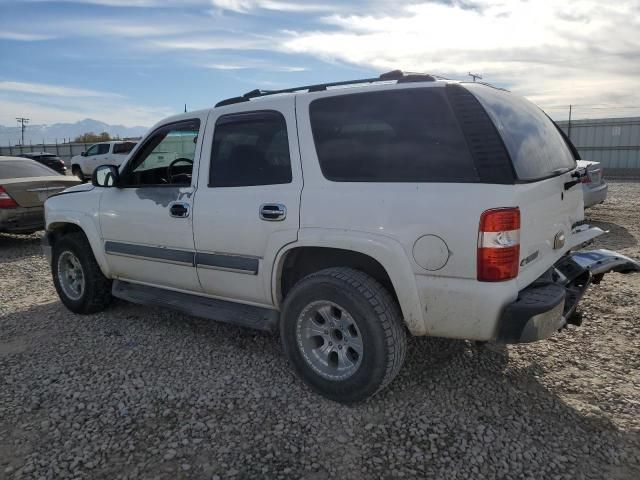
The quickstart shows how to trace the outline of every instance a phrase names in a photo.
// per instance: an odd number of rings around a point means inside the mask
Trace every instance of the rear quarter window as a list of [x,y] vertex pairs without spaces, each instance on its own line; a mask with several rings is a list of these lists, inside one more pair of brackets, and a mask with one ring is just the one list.
[[310,106],[310,118],[316,150],[323,174],[329,180],[347,182],[477,182],[478,175],[466,142],[442,88],[427,88],[412,88],[340,95],[314,100]]
[[508,92],[479,84],[465,84],[465,87],[475,95],[489,115],[500,134],[512,160],[515,171],[519,180],[532,181],[550,177],[576,168],[575,159],[566,142],[554,124],[539,107],[523,98]]

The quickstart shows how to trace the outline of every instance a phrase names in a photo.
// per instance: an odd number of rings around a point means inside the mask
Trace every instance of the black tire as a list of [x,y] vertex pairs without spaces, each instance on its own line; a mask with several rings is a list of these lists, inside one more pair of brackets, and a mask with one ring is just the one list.
[[[349,404],[366,400],[388,385],[400,371],[406,355],[406,335],[399,307],[387,290],[377,281],[363,272],[344,267],[335,267],[316,272],[299,281],[286,296],[283,306],[280,327],[281,338],[284,350],[291,364],[300,377],[313,389],[331,400]],[[355,373],[343,380],[327,379],[317,372],[305,358],[298,340],[298,318],[308,306],[317,301],[328,301],[344,308],[357,325],[363,346],[361,362]]]
[[78,165],[73,165],[72,168],[72,174],[78,178],[81,182],[85,183],[86,179],[81,169]]
[[[98,312],[107,308],[113,299],[111,293],[112,281],[105,277],[96,261],[89,243],[85,235],[79,232],[65,235],[54,243],[52,259],[52,275],[55,288],[63,304],[74,313],[83,314],[89,314]],[[84,279],[84,288],[79,298],[75,299],[70,297],[61,285],[59,274],[59,263],[60,256],[67,251],[71,252],[77,259],[81,266]]]

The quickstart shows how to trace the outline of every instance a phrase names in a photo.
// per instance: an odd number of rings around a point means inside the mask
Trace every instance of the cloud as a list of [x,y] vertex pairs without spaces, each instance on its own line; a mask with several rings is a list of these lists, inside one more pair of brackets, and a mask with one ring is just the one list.
[[56,37],[52,35],[40,34],[25,33],[21,32],[2,31],[0,34],[0,40],[25,41],[29,42],[33,41],[37,41],[50,40]]
[[306,12],[325,12],[335,10],[335,6],[328,4],[318,4],[303,2],[294,2],[274,0],[211,0],[211,4],[218,9],[232,11],[238,13],[245,13],[257,10],[268,10],[284,12],[295,12],[299,13]]
[[230,71],[239,70],[243,70],[254,69],[263,71],[278,72],[287,72],[287,73],[308,71],[306,67],[282,65],[267,62],[259,60],[245,60],[232,63],[214,63],[206,65],[206,68],[217,70],[232,70]]
[[0,81],[0,91],[5,91],[25,93],[40,95],[63,97],[91,97],[114,98],[123,98],[123,96],[118,94],[107,92],[103,92],[92,90],[69,87],[38,83],[7,81]]
[[637,79],[640,74],[640,34],[640,5],[632,0],[605,4],[594,0],[567,0],[563,2],[538,2],[515,0],[477,0],[473,9],[456,2],[412,4],[399,7],[395,14],[335,14],[322,18],[323,26],[310,31],[300,30],[282,40],[281,49],[286,52],[311,55],[327,61],[338,61],[377,69],[383,71],[397,68],[463,77],[471,70],[481,72],[489,82],[503,84],[544,104],[565,104],[612,98],[612,88],[606,86],[607,82],[626,93],[616,100],[640,104]]
[[87,118],[96,118],[108,123],[120,123],[128,126],[143,125],[151,125],[174,112],[162,107],[151,107],[137,104],[125,96],[115,93],[98,91],[50,84],[7,81],[0,81],[0,124],[12,124],[17,116],[28,116],[34,124],[47,123],[55,123],[63,121],[73,122]]

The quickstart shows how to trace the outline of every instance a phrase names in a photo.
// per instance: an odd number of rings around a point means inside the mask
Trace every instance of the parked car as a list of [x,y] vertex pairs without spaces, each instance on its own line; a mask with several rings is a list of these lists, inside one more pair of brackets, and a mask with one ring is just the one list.
[[44,201],[52,195],[80,182],[75,178],[63,176],[51,169],[33,160],[24,158],[0,156],[0,232],[23,233],[31,233],[44,228]]
[[64,162],[60,157],[55,154],[46,152],[31,152],[18,155],[21,157],[28,158],[36,161],[50,168],[65,176],[67,169]]
[[397,71],[375,78],[270,92],[256,91],[218,103],[215,108],[173,116],[155,125],[121,167],[99,166],[90,184],[75,187],[46,201],[47,231],[44,248],[50,256],[54,284],[63,303],[74,313],[91,313],[107,308],[113,296],[134,302],[176,309],[195,315],[265,330],[279,329],[285,352],[295,370],[311,387],[331,399],[348,403],[364,400],[391,382],[402,366],[406,350],[406,333],[504,343],[528,342],[546,338],[571,321],[578,302],[592,280],[598,281],[607,271],[640,271],[640,263],[609,251],[577,252],[590,240],[605,232],[584,224],[583,199],[576,163],[565,139],[539,108],[514,94],[485,85],[438,80],[428,75],[405,75]]
[[103,165],[110,165],[117,166],[121,165],[131,151],[135,146],[137,142],[129,141],[110,141],[108,142],[103,142],[92,145],[87,151],[75,156],[71,160],[71,168],[73,174],[83,181],[90,179],[96,167]]
[[577,160],[578,166],[584,171],[584,175],[582,178],[582,183],[585,209],[604,202],[607,196],[608,190],[608,186],[604,180],[603,173],[603,168],[600,162],[581,160]]

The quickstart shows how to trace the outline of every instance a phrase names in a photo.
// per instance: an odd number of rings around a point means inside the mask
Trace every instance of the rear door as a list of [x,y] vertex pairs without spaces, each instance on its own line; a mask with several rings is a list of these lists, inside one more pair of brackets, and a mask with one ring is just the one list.
[[194,233],[198,275],[204,292],[213,296],[269,306],[273,303],[271,292],[271,273],[276,254],[285,245],[296,240],[299,224],[299,205],[302,182],[293,98],[288,98],[267,109],[253,110],[250,104],[241,105],[241,112],[230,114],[220,113],[220,109],[211,110],[205,137],[194,212]]
[[585,239],[585,234],[577,235],[572,232],[575,224],[584,218],[583,192],[578,178],[574,175],[577,165],[574,157],[566,143],[551,120],[535,105],[522,98],[505,91],[477,84],[466,84],[467,88],[476,96],[487,112],[499,132],[511,158],[516,176],[514,206],[519,206],[521,213],[520,252],[520,274],[517,281],[526,286],[552,265],[571,247]]

